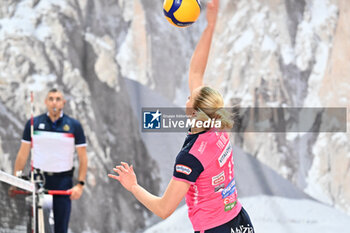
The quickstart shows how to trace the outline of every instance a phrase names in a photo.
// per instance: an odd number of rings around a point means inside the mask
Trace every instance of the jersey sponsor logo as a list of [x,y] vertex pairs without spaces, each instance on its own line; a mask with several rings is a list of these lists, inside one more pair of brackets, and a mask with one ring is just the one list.
[[38,127],[38,129],[45,129],[45,124],[44,123],[40,123]]
[[224,183],[223,183],[219,185],[214,188],[214,192],[216,192],[214,193],[222,191],[224,188]]
[[229,142],[226,146],[226,147],[218,159],[218,161],[221,168],[226,162],[231,154],[232,150],[231,142],[230,144]]
[[236,189],[235,186],[235,180],[233,179],[222,192],[221,195],[222,193],[222,199],[223,199],[229,196],[234,193]]
[[237,202],[238,201],[235,201],[232,203],[225,204],[225,211],[230,211],[231,210],[236,206]]
[[225,211],[229,211],[233,209],[236,206],[237,202],[237,194],[236,192],[231,195],[227,197],[223,200],[224,206]]
[[176,172],[182,173],[186,175],[187,175],[191,174],[192,170],[192,169],[187,166],[179,164],[180,165],[176,165]]
[[199,154],[203,154],[204,151],[206,147],[207,143],[207,141],[202,141],[200,147],[199,146],[198,151],[201,153]]
[[235,193],[229,196],[223,200],[224,204],[226,205],[230,203],[236,202],[237,200],[237,196]]
[[69,131],[70,129],[69,125],[67,124],[66,123],[63,127],[64,132],[65,131]]
[[212,178],[212,185],[214,185],[214,186],[219,184],[220,183],[224,182],[225,180],[225,175],[223,170],[221,173],[213,177]]

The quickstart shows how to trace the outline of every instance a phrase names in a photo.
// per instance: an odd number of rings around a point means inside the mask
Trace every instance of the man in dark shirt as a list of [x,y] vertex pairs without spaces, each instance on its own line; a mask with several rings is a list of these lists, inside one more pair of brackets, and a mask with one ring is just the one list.
[[[63,113],[63,108],[66,101],[62,93],[56,89],[51,89],[48,93],[45,102],[47,109],[47,113],[42,114],[34,118],[33,125],[34,131],[32,140],[31,131],[31,124],[30,120],[26,123],[20,148],[18,152],[14,168],[14,174],[24,169],[26,163],[31,149],[31,141],[33,144],[33,165],[35,169],[39,170],[44,174],[45,180],[44,188],[51,190],[69,190],[73,193],[69,196],[53,196],[53,207],[55,227],[55,233],[66,233],[68,230],[69,219],[71,210],[71,200],[75,200],[80,198],[83,192],[87,168],[86,139],[81,124],[76,120]],[[73,170],[73,162],[75,149],[79,159],[79,165],[78,182],[74,187],[72,182]]]

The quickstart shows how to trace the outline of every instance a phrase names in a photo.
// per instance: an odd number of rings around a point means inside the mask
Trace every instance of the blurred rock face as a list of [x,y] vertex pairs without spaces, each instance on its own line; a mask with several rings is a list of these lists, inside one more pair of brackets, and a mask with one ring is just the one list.
[[[163,15],[161,2],[156,0],[110,1],[104,0],[72,1],[29,0],[20,1],[0,1],[0,154],[0,168],[10,172],[18,149],[24,124],[29,115],[29,91],[33,89],[35,96],[35,110],[37,114],[45,110],[43,103],[48,88],[58,87],[63,90],[68,100],[64,111],[82,122],[88,141],[89,167],[88,184],[83,199],[74,205],[71,228],[75,232],[89,231],[106,232],[134,232],[145,225],[146,211],[117,184],[107,179],[106,174],[118,162],[125,160],[133,163],[139,175],[139,182],[155,194],[159,189],[157,167],[162,165],[150,158],[139,132],[140,123],[130,108],[130,95],[138,95],[126,91],[123,79],[128,78],[139,82],[165,98],[183,106],[188,95],[187,82],[188,64],[195,45],[205,24],[204,15],[190,28],[180,30],[168,24]],[[349,106],[350,97],[349,60],[349,28],[345,26],[349,18],[349,5],[346,0],[290,0],[240,1],[222,0],[220,14],[205,80],[223,93],[228,106],[233,105],[263,107],[287,106],[292,107],[330,107]],[[276,170],[312,196],[350,211],[350,191],[346,182],[350,179],[349,156],[349,134],[340,133],[334,134],[321,133],[307,134],[262,134],[247,133],[236,137],[236,144]]]
[[[157,165],[149,156],[138,130],[139,123],[136,119],[129,105],[129,98],[122,80],[124,70],[128,69],[130,61],[123,61],[120,54],[126,49],[132,50],[132,40],[140,40],[138,33],[145,35],[146,28],[139,28],[138,22],[142,25],[146,19],[133,20],[134,9],[144,10],[139,1],[131,4],[127,2],[113,3],[106,1],[59,1],[16,1],[12,2],[2,1],[0,12],[0,59],[1,101],[0,108],[1,128],[0,133],[1,149],[0,168],[11,172],[17,151],[19,147],[24,124],[30,115],[29,92],[34,90],[36,114],[45,111],[44,99],[48,90],[54,86],[62,89],[68,101],[64,110],[68,114],[78,119],[82,123],[88,142],[89,168],[86,187],[82,200],[74,202],[71,223],[72,232],[133,232],[145,226],[145,222],[149,213],[116,182],[107,178],[107,174],[119,161],[128,161],[133,164],[139,175],[139,182],[153,193],[158,193],[159,187]],[[140,68],[140,77],[147,72],[142,65],[133,65]],[[140,44],[139,51],[143,53],[143,48]],[[136,56],[145,61],[145,56]],[[140,39],[147,45],[145,38]],[[136,33],[136,39],[131,35]]]

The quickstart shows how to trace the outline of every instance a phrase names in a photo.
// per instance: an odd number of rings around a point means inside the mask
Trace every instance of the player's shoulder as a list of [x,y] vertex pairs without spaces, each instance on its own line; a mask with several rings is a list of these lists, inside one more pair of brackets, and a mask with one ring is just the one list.
[[184,165],[188,166],[192,168],[197,167],[201,167],[199,168],[203,169],[203,167],[199,159],[195,156],[190,153],[189,153],[185,151],[180,151],[176,158],[176,165]]
[[182,147],[176,158],[177,161],[182,161],[190,159],[191,161],[192,157],[196,157],[194,155],[190,153],[190,152],[195,144],[198,138],[198,134],[188,134]]
[[183,146],[181,150],[181,152],[186,153],[188,153],[196,142],[198,138],[198,134],[188,134],[186,138]]
[[176,160],[185,160],[190,157],[193,156],[193,155],[189,153],[189,152],[185,150],[181,150],[177,155]]

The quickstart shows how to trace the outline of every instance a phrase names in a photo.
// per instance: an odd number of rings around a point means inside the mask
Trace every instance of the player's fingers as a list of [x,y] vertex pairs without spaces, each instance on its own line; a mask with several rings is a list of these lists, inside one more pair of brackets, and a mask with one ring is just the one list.
[[123,172],[128,172],[128,171],[124,166],[120,165],[116,167]]
[[119,165],[115,167],[117,168],[115,169],[118,169],[122,171],[126,171],[125,170],[124,166],[120,165]]
[[118,168],[113,168],[113,171],[117,173],[119,174],[117,175],[120,175],[124,173]]
[[108,174],[108,178],[109,177],[116,180],[120,181],[120,177],[112,174]]
[[130,168],[128,164],[129,163],[123,162],[120,163],[123,165],[125,169],[129,170]]
[[132,164],[130,167],[131,172],[134,173],[134,169]]

